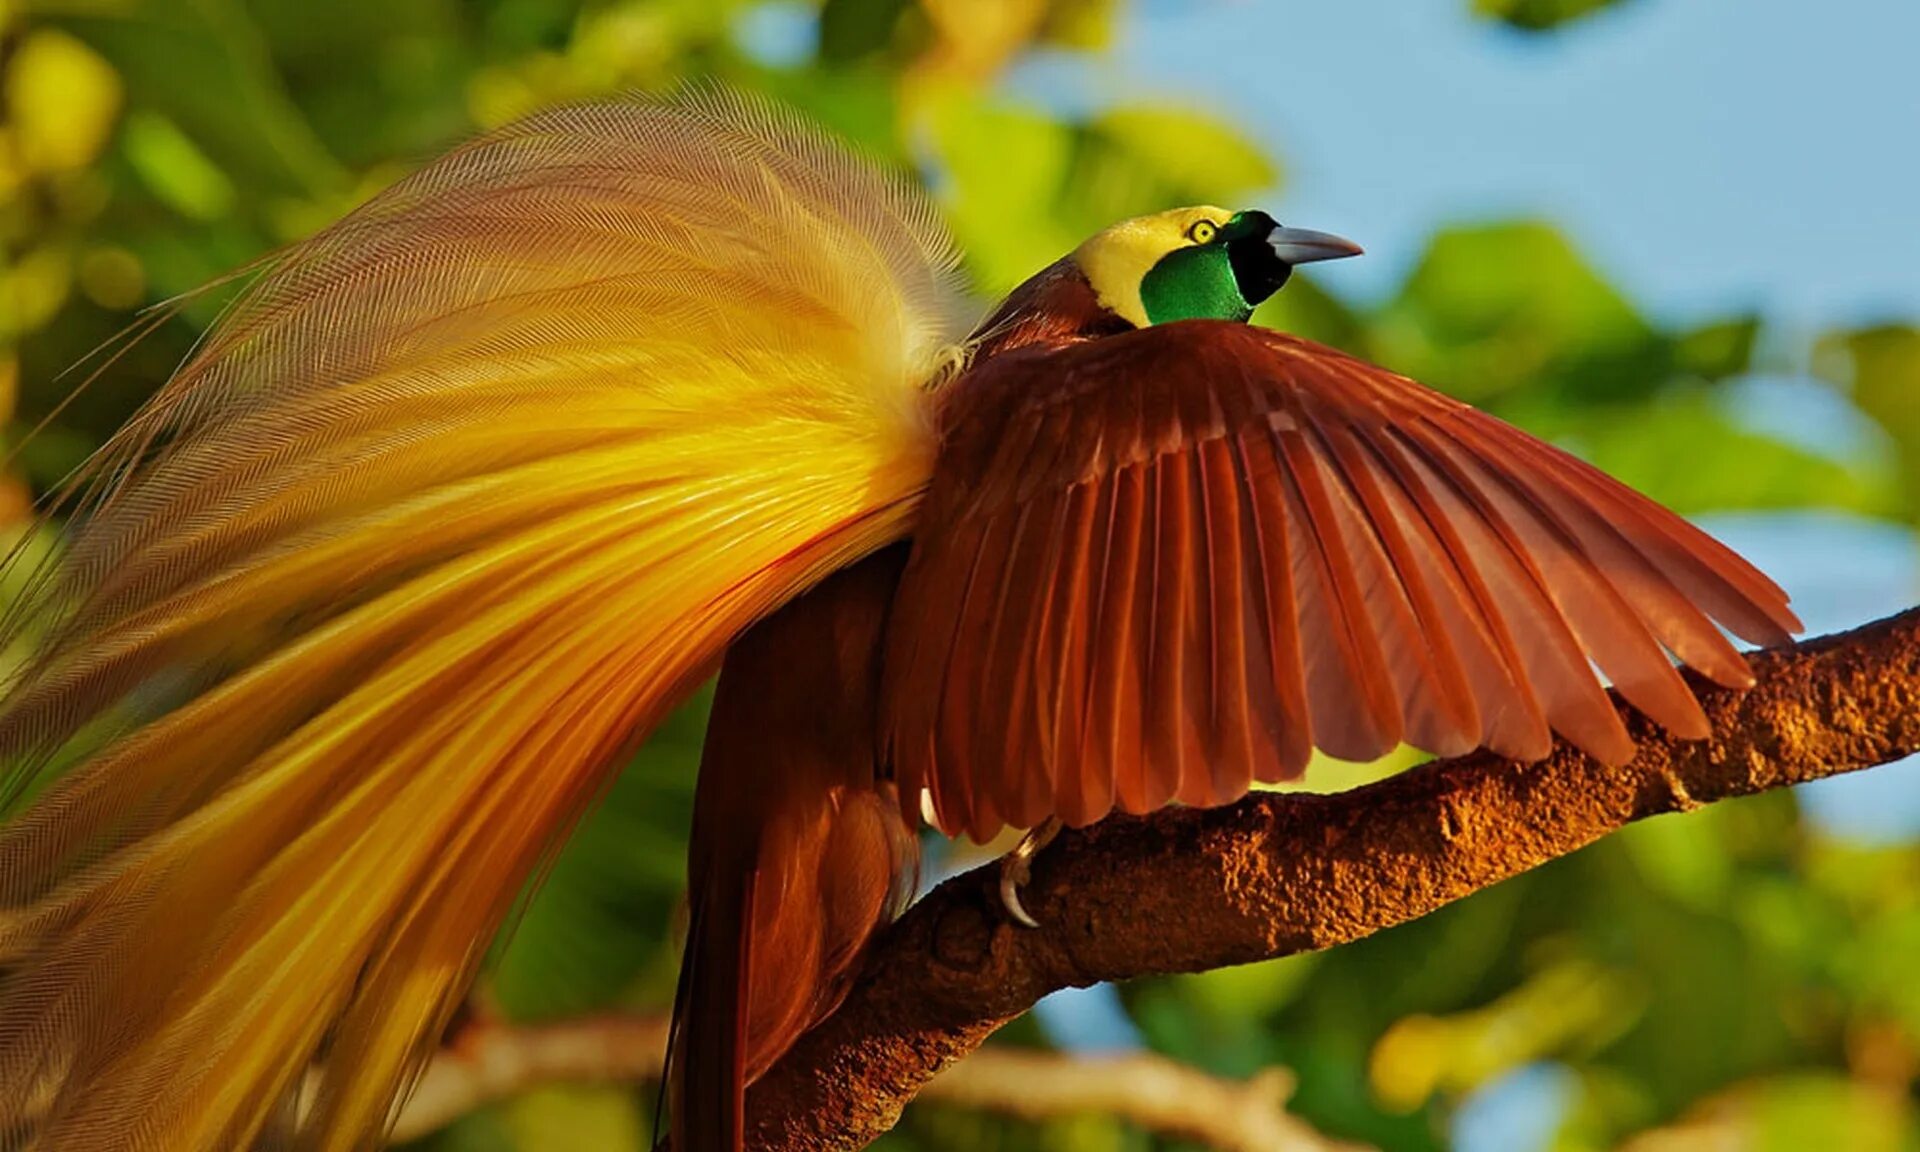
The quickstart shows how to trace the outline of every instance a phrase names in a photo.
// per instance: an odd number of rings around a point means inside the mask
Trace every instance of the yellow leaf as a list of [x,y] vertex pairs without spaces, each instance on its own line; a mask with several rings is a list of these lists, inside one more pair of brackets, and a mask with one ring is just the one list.
[[146,284],[144,269],[138,257],[125,248],[111,245],[96,245],[83,253],[77,272],[80,288],[87,298],[101,307],[112,310],[126,310],[137,306],[144,297]]
[[1643,997],[1626,976],[1576,957],[1554,963],[1489,1005],[1445,1016],[1414,1014],[1400,1019],[1381,1036],[1370,1055],[1368,1074],[1376,1099],[1390,1112],[1405,1114],[1420,1108],[1436,1093],[1460,1097],[1517,1067],[1570,1049],[1593,1048],[1610,1040],[1636,1019],[1644,1006]]
[[508,1121],[520,1152],[570,1152],[577,1149],[595,1149],[604,1152],[641,1152],[652,1145],[646,1119],[631,1090],[599,1087],[571,1086],[537,1089],[519,1098],[507,1110]]
[[1201,111],[1150,105],[1130,105],[1105,111],[1094,123],[1095,129],[1130,154],[1149,172],[1185,196],[1230,199],[1270,189],[1280,181],[1280,172],[1260,146],[1230,123]]
[[98,156],[108,140],[122,101],[121,81],[111,66],[84,43],[62,32],[44,29],[31,33],[17,49],[6,72],[5,95],[18,162],[29,171],[50,173],[84,168]]
[[40,328],[55,314],[68,297],[72,277],[71,258],[66,249],[51,244],[30,252],[17,260],[11,267],[0,269],[0,340],[6,340]]
[[13,134],[8,126],[0,124],[0,203],[11,199],[15,191],[28,177],[18,151]]

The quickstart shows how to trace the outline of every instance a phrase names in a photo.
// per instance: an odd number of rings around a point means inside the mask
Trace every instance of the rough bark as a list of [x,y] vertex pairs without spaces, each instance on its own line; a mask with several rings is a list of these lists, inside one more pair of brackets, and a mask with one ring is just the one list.
[[1676,741],[1629,713],[1640,754],[1625,768],[1608,768],[1562,745],[1547,761],[1526,766],[1483,754],[1436,762],[1364,788],[1334,795],[1263,794],[1214,810],[1170,809],[1146,818],[1114,818],[1062,837],[1038,859],[1024,900],[1043,928],[1013,927],[999,910],[992,867],[978,869],[942,885],[913,908],[874,949],[852,994],[753,1088],[748,1104],[755,1148],[791,1152],[857,1148],[887,1129],[927,1080],[1054,989],[1156,974],[1198,971],[1330,947],[1405,921],[1574,850],[1636,820],[1884,763],[1920,750],[1920,608],[1851,632],[1752,655],[1757,685],[1745,694],[1721,690],[1693,678],[1714,727],[1706,742]]

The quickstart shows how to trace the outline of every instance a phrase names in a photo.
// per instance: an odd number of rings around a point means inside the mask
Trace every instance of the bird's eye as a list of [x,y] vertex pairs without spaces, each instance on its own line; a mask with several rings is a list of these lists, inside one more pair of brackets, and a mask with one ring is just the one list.
[[1194,243],[1204,245],[1213,241],[1218,231],[1218,226],[1212,221],[1203,219],[1193,224],[1187,231],[1187,235]]

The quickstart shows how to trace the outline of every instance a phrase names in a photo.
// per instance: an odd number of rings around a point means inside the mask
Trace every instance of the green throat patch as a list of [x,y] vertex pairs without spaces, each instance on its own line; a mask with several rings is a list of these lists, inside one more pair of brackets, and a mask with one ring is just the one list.
[[1253,310],[1240,291],[1226,247],[1218,243],[1176,249],[1157,262],[1140,282],[1140,298],[1150,323],[1157,324],[1186,319],[1212,319],[1245,321]]

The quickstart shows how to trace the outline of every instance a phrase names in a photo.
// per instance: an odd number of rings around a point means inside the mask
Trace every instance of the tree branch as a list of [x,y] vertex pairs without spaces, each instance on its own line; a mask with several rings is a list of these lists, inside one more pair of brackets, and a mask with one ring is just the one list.
[[1746,694],[1723,691],[1693,678],[1715,731],[1706,742],[1676,741],[1629,713],[1641,754],[1625,769],[1609,769],[1564,746],[1539,765],[1521,765],[1483,754],[1430,764],[1373,785],[1337,795],[1262,794],[1213,810],[1169,809],[1145,818],[1118,817],[1064,836],[1039,858],[1025,901],[1044,927],[1014,928],[999,911],[991,865],[948,881],[911,909],[876,946],[849,998],[753,1087],[748,1104],[756,1149],[803,1152],[860,1147],[894,1124],[902,1107],[936,1074],[1054,989],[1155,974],[1198,971],[1329,947],[1405,921],[1574,850],[1638,819],[1881,764],[1920,750],[1920,608],[1847,633],[1750,656],[1759,683]]
[[[1360,1146],[1332,1142],[1284,1110],[1294,1084],[1289,1072],[1275,1067],[1244,1081],[1220,1078],[1149,1052],[1101,1059],[989,1046],[928,1082],[920,1098],[977,1110],[1041,1120],[1088,1113],[1116,1116],[1155,1133],[1188,1139],[1225,1152],[1365,1152]],[[562,1083],[646,1083],[661,1076],[668,1024],[663,1017],[600,1015],[545,1026],[470,1025],[434,1058],[391,1134],[396,1141],[423,1137],[478,1107],[543,1085]]]
[[1090,1113],[1119,1117],[1149,1131],[1194,1142],[1225,1152],[1365,1152],[1365,1146],[1330,1140],[1284,1109],[1295,1085],[1290,1071],[1271,1067],[1244,1081],[1226,1079],[1152,1053],[1087,1058],[1003,1047],[985,1047],[931,1079],[917,1098],[1036,1120]]
[[663,1066],[668,1029],[666,1017],[601,1015],[537,1026],[510,1026],[491,1022],[471,1024],[455,1033],[448,1045],[438,1052],[404,1106],[390,1137],[396,1142],[424,1137],[479,1107],[541,1086],[555,1084],[638,1083],[658,1080]]

